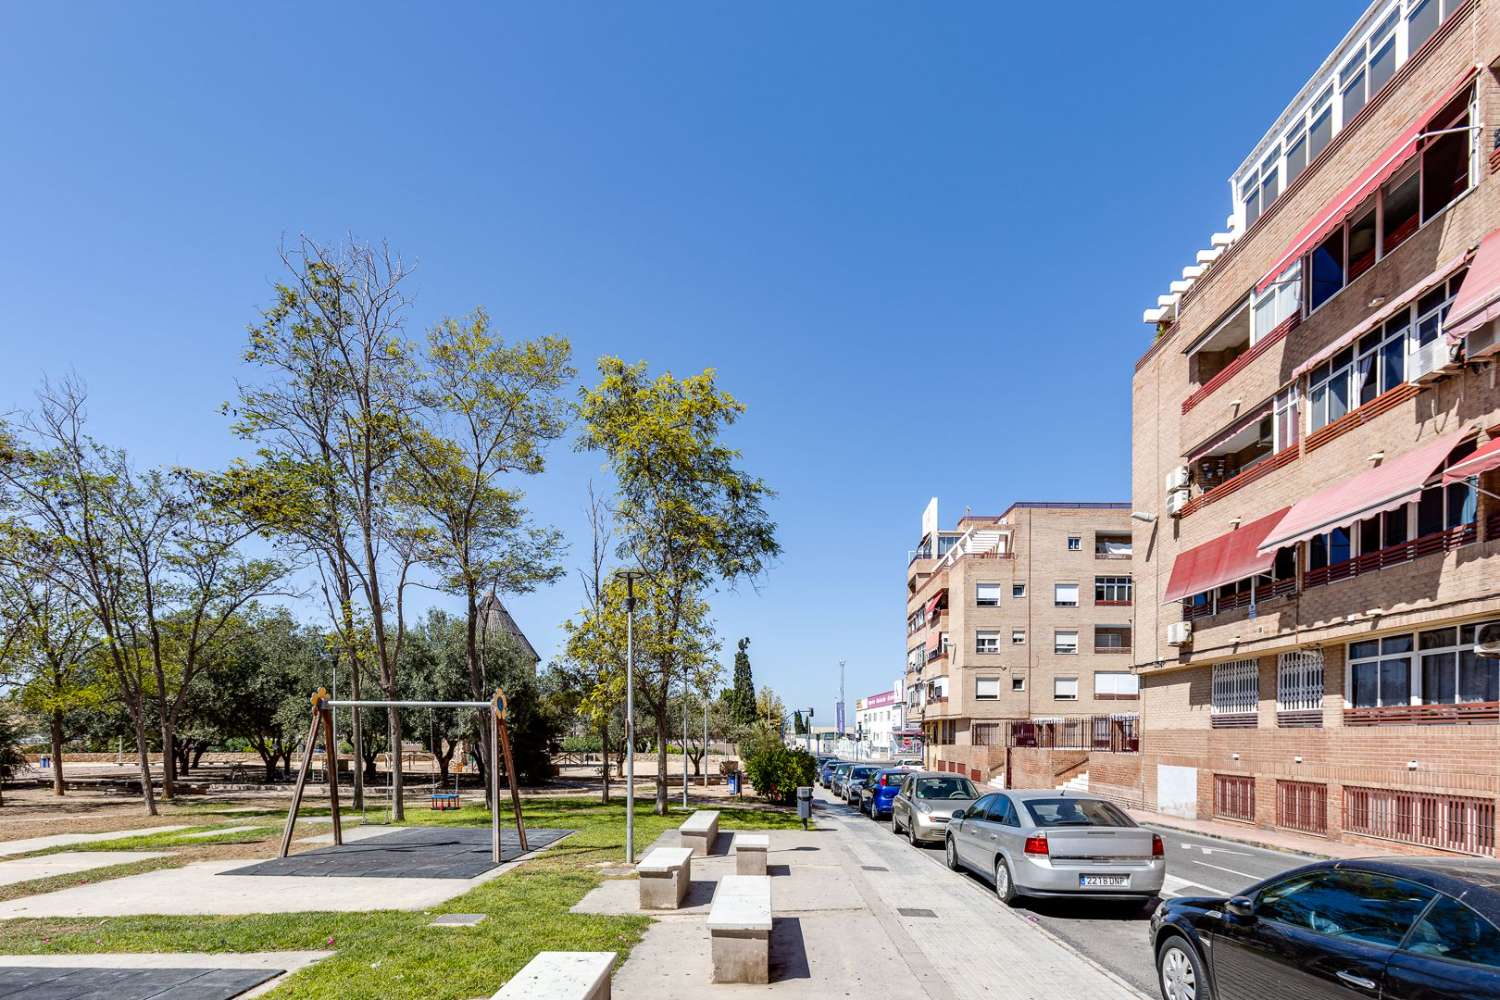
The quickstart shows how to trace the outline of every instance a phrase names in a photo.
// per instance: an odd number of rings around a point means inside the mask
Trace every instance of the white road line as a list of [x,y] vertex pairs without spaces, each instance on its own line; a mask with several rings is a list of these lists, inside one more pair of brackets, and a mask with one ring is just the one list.
[[1204,867],[1250,879],[1256,882],[1260,881],[1266,876],[1258,876],[1218,866],[1201,861],[1191,860],[1187,863]]

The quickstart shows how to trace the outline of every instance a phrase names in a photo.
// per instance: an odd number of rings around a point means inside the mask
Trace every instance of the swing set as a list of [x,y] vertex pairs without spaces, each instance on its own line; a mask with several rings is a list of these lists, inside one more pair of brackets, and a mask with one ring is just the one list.
[[338,700],[330,699],[326,689],[320,688],[312,697],[312,719],[280,847],[280,858],[288,856],[316,745],[321,732],[325,750],[325,767],[328,783],[334,845],[343,845],[338,784],[338,753],[333,721],[333,709],[341,708],[489,709],[494,724],[488,728],[487,741],[489,745],[492,860],[497,865],[501,862],[501,843],[499,793],[499,769],[496,765],[498,750],[503,759],[510,789],[515,825],[522,853],[529,851],[513,763],[507,722],[508,706],[503,689],[498,688],[489,702],[445,701]]

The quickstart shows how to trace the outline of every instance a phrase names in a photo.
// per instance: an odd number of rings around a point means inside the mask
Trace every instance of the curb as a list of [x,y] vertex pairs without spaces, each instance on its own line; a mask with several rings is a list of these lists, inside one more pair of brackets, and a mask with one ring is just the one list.
[[1343,860],[1333,855],[1297,848],[1270,844],[1266,842],[1246,837],[1237,837],[1214,833],[1210,833],[1153,819],[1147,821],[1134,816],[1142,826],[1183,834],[1245,846],[1280,854],[1319,860]]

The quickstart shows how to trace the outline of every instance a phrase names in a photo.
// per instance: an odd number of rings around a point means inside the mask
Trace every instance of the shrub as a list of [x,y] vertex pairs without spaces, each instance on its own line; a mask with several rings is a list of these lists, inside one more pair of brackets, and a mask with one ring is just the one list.
[[745,758],[745,772],[752,786],[759,795],[773,802],[794,804],[797,786],[812,786],[815,773],[815,762],[813,757],[803,749],[792,749],[779,745],[762,745],[754,748]]

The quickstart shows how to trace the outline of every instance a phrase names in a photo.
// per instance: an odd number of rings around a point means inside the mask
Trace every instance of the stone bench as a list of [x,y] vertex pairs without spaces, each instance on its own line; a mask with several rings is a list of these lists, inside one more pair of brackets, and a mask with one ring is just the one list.
[[707,856],[711,854],[718,832],[719,811],[710,810],[697,810],[679,826],[681,846],[691,848],[696,856]]
[[772,924],[771,878],[764,875],[726,875],[720,880],[707,921],[710,933],[713,971],[712,981],[716,983],[741,983],[764,984],[769,982],[770,935]]
[[736,873],[740,875],[767,875],[767,858],[769,847],[769,835],[762,834],[735,833],[733,839],[733,851],[736,861]]
[[492,1000],[608,1000],[611,996],[611,969],[616,956],[616,952],[573,952],[545,951],[538,954],[498,992],[494,994]]
[[659,847],[648,852],[636,867],[639,877],[639,904],[642,909],[678,909],[688,891],[691,875],[691,860],[693,852],[690,847]]

